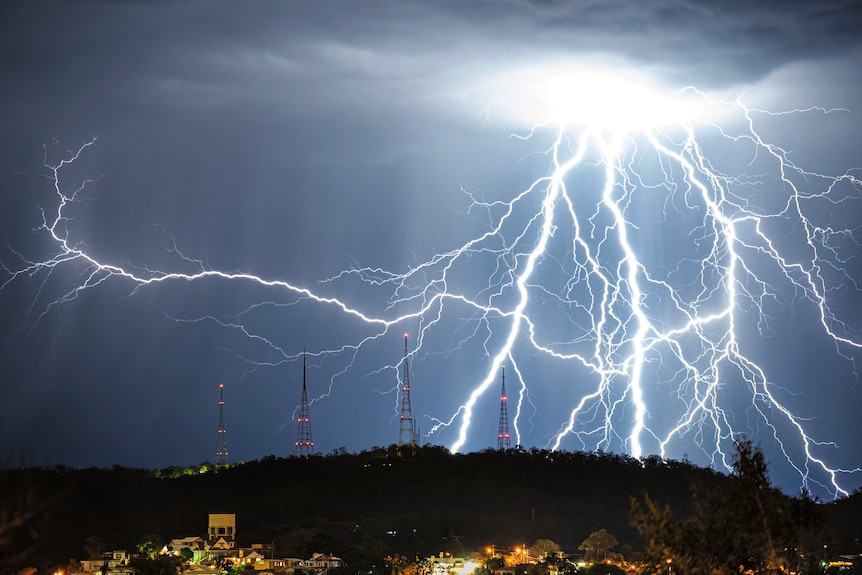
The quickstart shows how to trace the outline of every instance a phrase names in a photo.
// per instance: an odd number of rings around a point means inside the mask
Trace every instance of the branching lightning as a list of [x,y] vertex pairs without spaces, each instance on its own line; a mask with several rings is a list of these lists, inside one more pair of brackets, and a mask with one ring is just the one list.
[[[318,353],[353,357],[394,328],[419,324],[413,355],[457,319],[458,327],[445,335],[452,350],[472,342],[485,350],[484,377],[464,392],[464,403],[448,414],[431,414],[430,436],[457,429],[451,451],[463,450],[475,429],[474,418],[479,401],[491,401],[502,363],[510,366],[517,382],[513,423],[517,444],[521,444],[534,379],[543,375],[524,366],[525,358],[543,358],[565,373],[559,399],[570,403],[544,448],[624,450],[637,459],[652,454],[673,458],[693,448],[714,467],[729,469],[732,440],[742,434],[773,442],[799,478],[800,487],[844,495],[841,478],[862,470],[832,468],[826,458],[835,445],[808,432],[806,419],[787,403],[788,389],[767,372],[754,342],[769,335],[771,306],[794,305],[816,310],[820,330],[834,342],[836,354],[855,373],[852,356],[862,345],[857,326],[842,318],[840,298],[858,290],[846,263],[858,253],[858,231],[831,213],[861,202],[862,180],[851,171],[836,175],[816,174],[797,165],[786,150],[765,141],[756,130],[756,119],[771,113],[747,108],[740,102],[714,102],[692,89],[670,99],[616,77],[583,74],[546,83],[547,119],[517,140],[534,146],[550,134],[541,151],[549,160],[547,172],[511,198],[489,200],[467,190],[468,214],[484,227],[459,246],[432,255],[402,272],[355,265],[309,288],[248,273],[217,271],[171,247],[184,268],[174,272],[101,261],[69,235],[76,222],[68,213],[89,182],[64,191],[62,171],[95,143],[89,142],[58,162],[45,155],[44,167],[56,197],[53,208],[41,208],[39,232],[49,239],[54,251],[50,258],[35,259],[8,245],[1,290],[23,281],[37,286],[28,312],[34,324],[55,308],[108,281],[128,281],[132,293],[157,283],[224,280],[287,293],[296,300],[335,309],[368,330],[354,342]],[[373,313],[332,294],[347,284],[385,293],[385,304]],[[290,355],[239,316],[209,319],[262,343],[286,359]],[[61,295],[48,297],[42,287],[58,273],[72,278]],[[743,412],[730,407],[730,397],[746,399]],[[797,110],[795,114],[833,112],[828,110]]]

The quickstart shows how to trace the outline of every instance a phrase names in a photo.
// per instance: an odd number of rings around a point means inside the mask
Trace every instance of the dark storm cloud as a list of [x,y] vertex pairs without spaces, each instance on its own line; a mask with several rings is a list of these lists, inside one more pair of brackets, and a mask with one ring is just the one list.
[[[550,61],[592,65],[612,64],[644,69],[678,87],[720,88],[749,83],[795,61],[814,62],[850,53],[859,46],[862,13],[849,2],[783,3],[777,2],[713,2],[666,0],[655,2],[471,2],[467,3],[373,2],[258,3],[251,7],[225,2],[201,4],[194,2],[22,2],[5,11],[0,38],[0,82],[5,86],[0,100],[7,111],[7,133],[26,147],[52,136],[80,138],[82,132],[108,134],[125,125],[131,131],[153,129],[162,120],[180,115],[189,123],[199,118],[199,135],[205,139],[214,121],[275,138],[279,121],[291,121],[291,130],[307,139],[310,158],[329,145],[334,154],[348,150],[384,161],[421,138],[418,133],[438,126],[440,117],[477,118],[484,103],[481,96],[466,103],[460,99],[483,74]],[[378,147],[361,145],[351,135],[375,133]],[[333,143],[320,135],[337,126],[343,139]]]
[[[213,138],[216,123],[238,134],[245,132],[273,140],[259,148],[279,147],[280,122],[289,122],[295,138],[307,141],[290,153],[315,159],[326,149],[333,158],[360,155],[374,161],[389,161],[403,150],[414,148],[446,117],[449,124],[479,117],[485,94],[463,101],[474,82],[488,73],[550,61],[642,67],[677,86],[720,87],[749,83],[791,62],[838,56],[859,46],[861,15],[849,2],[792,3],[787,7],[778,2],[660,2],[474,2],[466,3],[370,2],[260,3],[250,7],[222,1],[203,5],[195,2],[25,2],[5,11],[0,38],[0,82],[4,87],[0,100],[7,113],[5,130],[24,152],[53,136],[78,139],[83,135],[152,132],[177,117],[202,139]],[[368,146],[363,135],[372,133],[377,145]],[[327,135],[334,128],[342,134],[335,142]],[[26,156],[15,156],[19,168]]]
[[[433,90],[433,84],[449,67],[464,69],[550,53],[567,58],[585,54],[623,59],[638,65],[660,68],[675,82],[714,87],[753,81],[790,62],[839,56],[859,45],[862,11],[851,2],[720,2],[666,0],[655,2],[592,1],[572,2],[379,3],[372,2],[266,3],[239,8],[233,3],[149,3],[27,2],[7,11],[2,43],[4,58],[2,76],[13,94],[46,102],[71,94],[176,99],[178,94],[194,93],[196,105],[207,107],[232,97],[271,98],[308,109],[342,103],[356,89],[355,103],[361,104],[365,95],[395,99],[415,92],[416,87]],[[374,90],[378,82],[395,92],[387,94]],[[310,101],[301,99],[297,94],[316,96]]]
[[860,44],[859,26],[862,21],[862,13],[853,2],[798,3],[733,1],[725,2],[665,0],[657,2],[596,1],[592,2],[542,2],[514,5],[530,7],[522,11],[526,21],[530,19],[538,37],[547,32],[552,38],[544,41],[545,47],[556,46],[561,49],[618,53],[645,65],[658,64],[672,68],[677,80],[697,80],[699,85],[750,82],[790,62],[835,57]]

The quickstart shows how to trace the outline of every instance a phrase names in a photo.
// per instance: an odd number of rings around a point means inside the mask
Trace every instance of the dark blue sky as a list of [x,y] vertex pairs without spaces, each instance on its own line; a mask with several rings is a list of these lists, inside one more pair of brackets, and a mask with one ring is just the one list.
[[[5,10],[0,25],[0,143],[1,261],[0,455],[6,463],[163,467],[211,460],[215,452],[219,384],[225,384],[227,438],[231,461],[292,454],[301,386],[301,351],[307,347],[313,435],[320,452],[365,449],[398,441],[398,370],[406,331],[412,348],[412,406],[424,443],[456,446],[471,391],[492,382],[477,399],[463,450],[495,448],[499,408],[499,362],[507,364],[510,417],[524,447],[551,448],[580,401],[586,402],[558,447],[632,452],[631,423],[638,417],[632,368],[639,364],[647,429],[639,437],[644,454],[656,452],[720,467],[730,434],[741,433],[764,445],[776,482],[791,492],[804,484],[828,497],[833,479],[846,491],[862,484],[862,397],[856,367],[862,342],[859,251],[862,190],[844,175],[860,178],[862,18],[854,3],[659,2],[298,3],[20,2]],[[716,221],[680,165],[634,136],[623,151],[617,193],[647,288],[640,302],[652,327],[666,335],[686,322],[660,283],[666,281],[691,313],[708,314],[734,298],[734,317],[657,343],[640,362],[625,360],[638,345],[630,282],[604,279],[589,268],[588,251],[611,277],[626,270],[612,211],[600,200],[605,177],[597,150],[566,178],[584,245],[573,243],[573,220],[556,219],[553,237],[525,286],[530,298],[509,357],[501,357],[520,295],[515,284],[541,234],[542,192],[527,194],[504,219],[505,205],[553,170],[554,130],[545,125],[530,136],[537,77],[586,67],[632,78],[669,97],[688,85],[714,103],[695,124],[712,193],[725,196],[721,215],[736,219],[747,209],[762,221],[738,219],[732,247],[711,227]],[[90,260],[68,255],[41,225],[41,213],[56,217],[59,199],[42,159],[54,166],[97,136],[79,158],[59,171],[59,190],[68,195],[89,179],[54,230]],[[463,247],[501,223],[500,231],[446,269],[434,257]],[[755,145],[742,109],[728,103],[738,99],[751,108],[796,114],[751,113],[756,133],[775,148]],[[242,273],[279,285],[266,285],[249,278],[164,279],[165,274]],[[685,133],[663,128],[662,143],[680,151]],[[584,127],[571,125],[562,153],[571,154]],[[739,354],[711,371],[717,345]],[[738,249],[739,282],[721,281]],[[290,288],[341,301],[364,318]],[[792,176],[781,182],[781,165],[769,152],[781,153]],[[615,287],[618,301],[602,306],[600,292]],[[483,316],[476,306],[492,303],[499,310]],[[632,109],[643,100],[627,96],[621,105]],[[391,279],[415,269],[397,289]]]

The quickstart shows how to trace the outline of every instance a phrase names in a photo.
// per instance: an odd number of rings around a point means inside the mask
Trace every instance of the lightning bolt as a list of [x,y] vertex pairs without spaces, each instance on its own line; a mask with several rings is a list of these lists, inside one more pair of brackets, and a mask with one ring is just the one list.
[[[31,257],[7,242],[2,291],[21,281],[37,286],[27,314],[33,326],[55,308],[108,281],[128,281],[132,293],[163,282],[241,281],[284,296],[280,303],[267,299],[232,317],[201,316],[264,346],[280,361],[297,360],[252,325],[252,312],[259,306],[313,305],[333,310],[368,330],[355,341],[311,356],[347,356],[346,365],[331,378],[328,395],[359,354],[400,324],[420,324],[411,358],[433,347],[427,342],[443,334],[448,352],[478,344],[485,355],[485,375],[466,394],[466,401],[446,416],[431,415],[429,437],[454,427],[453,453],[464,449],[473,428],[477,407],[505,364],[512,366],[519,387],[513,424],[518,445],[528,412],[538,412],[530,392],[537,369],[524,366],[539,357],[569,373],[559,391],[570,406],[545,447],[620,450],[638,459],[652,453],[667,458],[691,445],[713,466],[729,470],[733,440],[743,433],[770,440],[799,479],[799,487],[843,496],[842,478],[862,471],[832,467],[823,453],[838,447],[807,432],[807,422],[788,401],[795,394],[769,376],[757,351],[756,337],[769,337],[774,306],[793,305],[815,310],[821,331],[834,343],[836,355],[856,374],[852,355],[862,347],[857,328],[841,317],[841,297],[857,296],[856,281],[847,265],[859,248],[856,230],[835,213],[858,205],[862,183],[852,170],[836,176],[807,171],[791,160],[788,152],[759,136],[756,119],[777,113],[748,108],[740,101],[714,101],[692,88],[668,97],[615,76],[588,74],[554,79],[538,88],[549,117],[514,142],[534,146],[528,160],[546,159],[547,172],[512,197],[488,200],[466,189],[467,215],[481,230],[456,247],[437,253],[402,272],[355,265],[319,282],[313,289],[248,273],[219,271],[183,254],[172,240],[164,249],[175,256],[176,272],[100,260],[75,235],[74,204],[84,201],[89,179],[64,190],[60,174],[96,143],[94,139],[56,162],[45,152],[43,166],[53,192],[53,208],[40,207],[37,231],[51,243],[50,258]],[[354,306],[346,295],[361,287],[378,296],[379,305]],[[59,295],[47,295],[58,274],[67,278]],[[398,362],[378,368],[393,371],[397,382],[390,391],[398,396]],[[833,110],[807,109],[776,114],[837,113]],[[747,406],[741,411],[731,408],[741,397]]]

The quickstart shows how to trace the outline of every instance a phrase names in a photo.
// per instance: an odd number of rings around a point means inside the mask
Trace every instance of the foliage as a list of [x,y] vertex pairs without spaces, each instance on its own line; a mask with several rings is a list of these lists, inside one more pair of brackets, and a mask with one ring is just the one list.
[[516,566],[514,571],[515,575],[547,575],[547,566],[534,563],[524,563]]
[[159,554],[152,557],[148,557],[140,556],[131,558],[128,565],[132,567],[137,575],[176,575],[180,574],[181,562],[180,558],[169,555]]
[[[22,567],[22,561],[30,561],[37,551],[43,547],[45,534],[49,531],[51,515],[54,509],[69,493],[68,487],[60,487],[56,485],[40,485],[39,470],[22,470],[17,473],[10,473],[0,470],[0,573],[15,572]],[[57,476],[53,478],[62,481],[67,470],[65,467],[55,467]]]
[[619,544],[616,538],[603,528],[590,534],[580,545],[577,549],[585,551],[584,561],[592,563],[604,562],[608,559],[616,559],[613,553],[613,549]]
[[428,570],[415,562],[408,562],[399,566],[397,571],[398,575],[424,575]]
[[226,572],[233,564],[231,560],[227,556],[219,555],[215,557],[214,565],[219,572]]
[[680,518],[674,515],[668,506],[661,506],[646,495],[643,502],[632,500],[631,517],[632,523],[647,542],[646,555],[647,571],[653,573],[672,571],[684,575],[728,575],[742,572],[754,574],[785,573],[812,573],[820,571],[818,551],[822,549],[823,510],[806,493],[792,499],[770,485],[764,455],[749,440],[738,441],[733,467],[734,474],[729,481],[710,486],[693,483],[692,488],[694,511],[690,517]]
[[107,544],[103,538],[98,536],[90,536],[86,538],[83,548],[90,560],[94,560],[102,558],[107,548]]
[[161,536],[157,534],[150,534],[143,537],[137,544],[137,549],[140,554],[148,558],[153,558],[162,549],[163,545]]
[[561,546],[549,539],[537,539],[529,549],[529,557],[539,558],[543,558],[549,555],[555,555],[561,552]]
[[588,568],[586,571],[586,575],[625,575],[626,572],[623,569],[616,565],[608,563],[596,563]]

